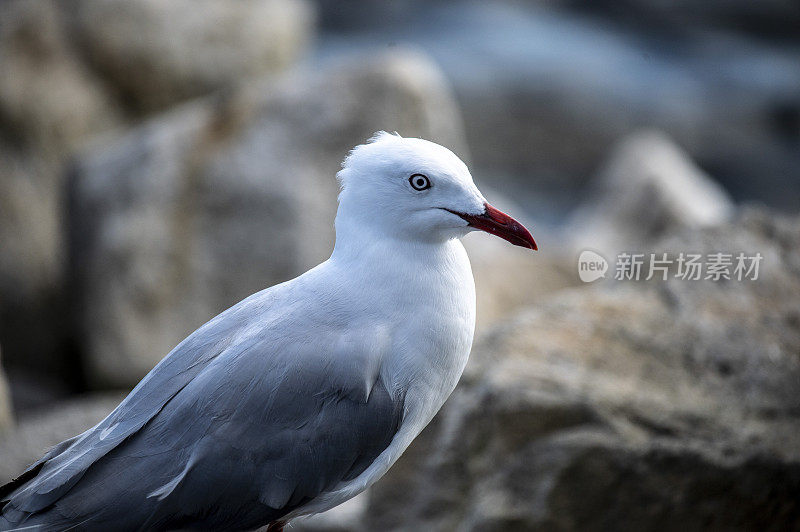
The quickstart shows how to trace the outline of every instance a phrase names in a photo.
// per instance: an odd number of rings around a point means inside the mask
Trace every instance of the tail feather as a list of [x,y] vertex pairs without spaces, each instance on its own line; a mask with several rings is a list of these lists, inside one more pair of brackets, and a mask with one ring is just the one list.
[[38,476],[46,462],[67,450],[80,436],[80,435],[64,441],[54,446],[38,460],[30,465],[25,471],[15,478],[0,487],[0,514],[10,500],[13,493]]
[[41,506],[34,511],[24,508],[25,504],[22,504],[23,508],[19,508],[14,501],[22,492],[40,484],[47,478],[43,470],[52,460],[61,456],[69,450],[85,433],[64,441],[53,447],[38,460],[32,464],[20,475],[4,485],[0,487],[0,530],[24,530],[28,529],[47,530],[42,524],[33,524],[29,521],[33,514],[46,510],[50,505]]
[[35,478],[39,473],[44,465],[45,461],[41,460],[33,464],[20,475],[4,485],[0,487],[0,513],[5,507],[9,503],[10,495],[29,481]]

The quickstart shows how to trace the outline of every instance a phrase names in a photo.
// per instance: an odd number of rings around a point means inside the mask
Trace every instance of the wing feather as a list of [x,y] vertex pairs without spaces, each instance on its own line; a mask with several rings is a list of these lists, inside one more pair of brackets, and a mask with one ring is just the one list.
[[77,436],[59,444],[28,468],[19,478],[0,488],[0,506],[4,517],[11,515],[17,517],[36,512],[48,507],[70,490],[92,464],[115,448],[146,424],[229,344],[232,331],[242,319],[237,319],[251,303],[256,294],[214,318],[185,339],[152,370],[121,403],[117,408],[96,426]]
[[14,523],[82,523],[82,528],[157,529],[197,526],[204,528],[245,528],[259,526],[285,515],[342,482],[355,478],[388,446],[402,423],[403,399],[380,379],[380,352],[386,340],[380,330],[311,329],[315,341],[281,332],[282,320],[260,327],[250,327],[247,299],[197,330],[160,363],[104,421],[72,441],[65,442],[33,466],[39,472],[11,492],[2,516]]

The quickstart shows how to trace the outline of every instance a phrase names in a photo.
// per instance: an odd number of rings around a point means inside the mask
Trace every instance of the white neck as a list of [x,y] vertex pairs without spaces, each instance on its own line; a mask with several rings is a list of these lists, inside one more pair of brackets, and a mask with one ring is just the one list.
[[[398,338],[414,337],[414,343],[419,343],[419,359],[412,363],[408,359],[387,361],[387,371],[391,373],[403,366],[404,370],[397,373],[413,380],[430,381],[425,385],[437,387],[441,385],[446,396],[463,368],[471,344],[475,317],[475,288],[469,260],[461,242],[456,239],[437,241],[422,241],[374,235],[372,230],[362,225],[347,223],[337,216],[336,225],[337,240],[328,264],[339,273],[338,279],[347,279],[350,292],[357,302],[383,318]],[[409,363],[419,369],[418,375],[409,371]],[[434,334],[429,337],[423,331],[437,331],[444,334]],[[400,351],[410,357],[414,350],[405,349]]]

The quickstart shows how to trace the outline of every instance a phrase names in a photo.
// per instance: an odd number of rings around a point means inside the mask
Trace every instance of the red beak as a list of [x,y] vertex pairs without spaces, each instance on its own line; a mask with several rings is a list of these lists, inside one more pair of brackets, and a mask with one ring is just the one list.
[[521,224],[511,217],[490,205],[486,202],[484,213],[477,215],[473,215],[450,211],[468,222],[469,226],[479,229],[500,237],[515,245],[531,249],[532,250],[538,250],[537,245],[529,231]]

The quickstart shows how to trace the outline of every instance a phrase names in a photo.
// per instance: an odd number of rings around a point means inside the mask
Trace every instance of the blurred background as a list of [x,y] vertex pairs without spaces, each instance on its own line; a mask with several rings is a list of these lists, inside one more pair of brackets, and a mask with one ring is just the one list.
[[[481,234],[466,239],[476,278],[479,314],[475,348],[464,378],[445,408],[383,481],[345,506],[294,526],[296,530],[800,530],[800,4],[792,0],[623,1],[543,0],[373,2],[350,0],[3,0],[0,11],[0,481],[7,481],[52,445],[97,423],[180,340],[212,316],[263,287],[291,278],[326,258],[332,249],[336,188],[334,175],[347,151],[381,129],[438,141],[466,159],[489,200],[527,222],[542,250],[534,255]],[[762,253],[759,279],[614,281],[614,259],[621,252]],[[588,285],[578,278],[577,256],[584,249],[596,250],[612,264],[606,278]]]

